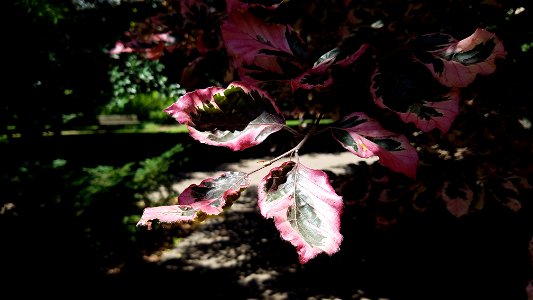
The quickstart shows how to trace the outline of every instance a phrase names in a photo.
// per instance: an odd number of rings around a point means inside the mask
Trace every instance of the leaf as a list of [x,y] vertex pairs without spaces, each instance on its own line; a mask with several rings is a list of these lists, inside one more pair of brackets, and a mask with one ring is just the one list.
[[331,131],[334,137],[344,148],[362,158],[368,158],[374,156],[379,156],[378,162],[394,171],[402,173],[412,178],[416,178],[416,173],[418,162],[418,155],[415,148],[411,145],[406,137],[386,130],[375,120],[370,118],[366,114],[359,112],[355,112],[341,119],[338,125],[331,127]]
[[205,144],[227,147],[234,151],[242,150],[259,144],[265,140],[269,135],[282,129],[285,123],[284,118],[272,99],[263,90],[238,82],[233,82],[225,89],[217,87],[196,90],[188,93],[179,98],[176,102],[164,110],[179,122],[188,126],[191,137]]
[[456,217],[460,217],[465,215],[469,212],[470,206],[473,200],[473,192],[467,185],[454,182],[446,181],[443,186],[441,195],[443,199],[446,204],[447,209],[450,213]]
[[204,180],[198,185],[192,184],[181,193],[178,198],[178,203],[181,205],[188,205],[194,209],[204,212],[209,215],[216,215],[222,212],[223,208],[231,204],[239,198],[241,191],[249,186],[249,181],[247,173],[239,172],[225,172],[215,178],[209,178]]
[[258,189],[258,204],[262,215],[266,218],[273,218],[276,226],[282,237],[296,247],[300,262],[305,263],[319,254],[324,252],[331,255],[337,252],[342,241],[342,236],[340,232],[340,217],[343,207],[342,198],[336,194],[329,182],[328,175],[324,171],[309,169],[301,164],[290,161],[284,163],[279,167],[273,169],[260,181]]
[[148,229],[151,229],[151,224],[153,220],[159,220],[159,222],[168,223],[180,222],[189,221],[193,221],[197,216],[198,210],[195,209],[188,205],[173,205],[169,206],[149,207],[144,209],[143,213],[141,218],[137,224],[137,226],[148,226]]
[[458,88],[449,88],[442,85],[432,77],[424,66],[405,57],[398,57],[396,61],[386,63],[376,69],[372,77],[371,93],[373,97],[374,102],[380,107],[389,109],[397,114],[405,123],[413,123],[416,127],[425,132],[438,128],[443,134],[447,132],[451,126],[458,113],[459,109],[460,92]]
[[333,82],[333,79],[331,73],[334,67],[344,67],[348,66],[354,62],[365,52],[369,45],[364,44],[355,52],[347,55],[346,51],[340,48],[335,48],[324,54],[314,63],[313,67],[291,81],[291,86],[293,91],[299,88],[307,89],[322,88],[330,86]]
[[113,55],[117,55],[123,53],[139,53],[143,54],[145,58],[153,60],[158,59],[162,56],[165,50],[169,51],[169,52],[173,51],[175,47],[176,39],[170,35],[170,31],[165,33],[155,33],[142,37],[138,37],[127,42],[117,41],[114,48],[109,51],[109,54]]
[[417,60],[424,64],[443,85],[450,87],[465,87],[474,81],[477,75],[487,75],[492,73],[496,70],[495,60],[501,58],[505,58],[506,54],[503,44],[495,35],[495,34],[484,29],[478,28],[471,36],[459,41],[449,35],[440,33],[434,34],[422,35],[409,43]]
[[242,172],[225,172],[215,178],[209,178],[204,180],[198,185],[192,184],[181,193],[178,198],[179,205],[153,207],[145,208],[142,217],[136,226],[147,226],[150,230],[153,219],[163,223],[169,223],[191,221],[197,220],[200,216],[220,214],[225,208],[229,207],[239,198],[242,191],[249,186],[249,179],[247,174]]
[[527,287],[526,285],[526,291],[528,298],[526,299],[530,300],[533,300],[533,280],[531,280],[528,283]]
[[258,18],[249,12],[244,12],[237,10],[229,15],[227,20],[222,24],[222,34],[228,53],[232,56],[234,65],[238,69],[242,80],[249,83],[255,83],[264,81],[279,80],[288,80],[297,76],[303,72],[302,60],[305,60],[306,51],[304,43],[296,32],[289,25],[275,24],[269,24]]

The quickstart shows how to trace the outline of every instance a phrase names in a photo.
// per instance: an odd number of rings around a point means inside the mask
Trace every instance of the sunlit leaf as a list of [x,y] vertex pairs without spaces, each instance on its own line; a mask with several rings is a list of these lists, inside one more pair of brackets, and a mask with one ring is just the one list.
[[415,148],[411,145],[406,137],[386,130],[376,120],[369,118],[365,113],[355,112],[343,118],[337,125],[331,127],[331,131],[334,137],[344,148],[358,156],[364,158],[375,156],[379,157],[378,162],[394,171],[402,173],[412,178],[416,178],[416,173],[418,162],[418,155]]
[[283,128],[285,121],[280,111],[271,98],[262,90],[242,83],[234,82],[225,89],[217,87],[196,90],[188,93],[181,97],[173,104],[164,111],[176,119],[179,123],[187,125],[191,136],[198,141],[211,145],[227,147],[235,151],[245,149],[261,143],[271,134]]
[[146,226],[151,230],[151,225],[153,220],[157,220],[162,223],[171,223],[189,221],[193,221],[197,216],[198,210],[193,208],[188,205],[173,205],[169,206],[148,207],[144,209],[144,210],[141,218],[137,224],[137,226]]
[[477,75],[488,75],[496,70],[495,60],[507,56],[502,43],[495,35],[495,34],[484,29],[478,28],[471,36],[459,41],[449,35],[440,33],[422,35],[413,40],[409,44],[417,60],[424,64],[443,85],[450,87],[465,87],[474,81]]
[[203,180],[199,185],[193,184],[188,187],[179,195],[178,200],[179,205],[152,207],[145,208],[142,217],[136,226],[147,226],[151,230],[152,221],[156,220],[161,223],[173,223],[199,220],[199,215],[203,218],[207,215],[218,215],[225,209],[231,206],[240,196],[241,192],[249,186],[249,179],[247,174],[242,172],[225,172],[217,177]]
[[205,179],[198,185],[192,184],[181,193],[178,198],[178,203],[181,205],[188,205],[194,209],[205,212],[206,214],[213,215],[219,214],[228,205],[230,205],[239,198],[241,191],[248,187],[249,183],[248,174],[241,172],[225,172],[218,177]]
[[276,168],[272,169],[268,175],[263,178],[258,187],[258,202],[262,215],[266,218],[273,218],[276,226],[282,237],[296,247],[301,263],[305,263],[319,254],[324,252],[331,255],[338,251],[342,238],[340,231],[340,217],[343,207],[342,198],[336,194],[329,182],[327,174],[322,171],[310,169],[301,164],[289,161]]

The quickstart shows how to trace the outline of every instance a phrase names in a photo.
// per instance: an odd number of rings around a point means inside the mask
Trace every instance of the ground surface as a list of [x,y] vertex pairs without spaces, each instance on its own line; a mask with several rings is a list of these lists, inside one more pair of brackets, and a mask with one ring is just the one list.
[[[344,238],[340,251],[332,256],[322,255],[303,265],[299,264],[295,248],[280,237],[272,221],[263,218],[257,208],[257,187],[251,186],[233,207],[221,216],[209,219],[199,226],[189,235],[177,241],[174,245],[145,257],[144,269],[124,269],[114,284],[121,283],[128,287],[142,283],[143,288],[163,295],[170,289],[176,291],[176,296],[189,296],[195,299],[416,299],[484,299],[489,296],[504,299],[523,299],[525,283],[520,278],[527,269],[526,241],[522,225],[513,215],[483,215],[464,221],[451,220],[442,224],[442,220],[420,219],[407,221],[389,230],[382,231],[368,227],[368,217],[349,207],[345,208],[342,231]],[[301,156],[300,162],[309,167],[333,171],[337,174],[346,173],[348,164],[358,162],[352,154],[346,152],[333,154],[317,153]],[[247,159],[214,167],[212,172],[191,172],[188,179],[175,183],[172,188],[179,192],[189,185],[228,170],[250,172],[258,167],[258,159]],[[252,175],[252,185],[256,184],[265,175],[265,171]]]
[[[107,258],[96,255],[98,249],[88,248],[87,235],[70,228],[78,221],[76,216],[67,218],[60,212],[39,208],[38,197],[28,209],[26,216],[13,214],[1,219],[1,270],[4,275],[0,287],[21,297],[36,294],[77,300],[81,296],[96,298],[110,297],[121,299],[135,298],[166,299],[307,299],[389,299],[393,300],[486,299],[526,300],[525,287],[531,271],[528,243],[531,238],[531,227],[520,216],[500,207],[493,210],[487,209],[466,218],[455,219],[445,210],[400,218],[397,225],[387,230],[376,229],[370,216],[364,211],[352,206],[345,206],[341,224],[341,232],[344,238],[339,252],[331,256],[321,255],[304,265],[300,265],[294,246],[280,238],[272,220],[265,220],[258,211],[256,187],[251,186],[235,205],[221,216],[209,219],[169,245],[140,257],[136,249],[123,250],[119,256],[126,261],[102,274],[100,267]],[[196,170],[184,170],[184,174],[176,174],[178,178],[187,178],[175,182],[170,188],[178,193],[189,185],[229,170],[250,172],[260,165],[256,157],[219,165],[211,163]],[[328,170],[338,174],[350,170],[348,164],[357,162],[356,157],[347,152],[332,153],[312,152],[300,156],[300,162],[311,168]],[[105,235],[119,240],[125,235],[108,224],[104,224]],[[147,232],[145,237],[175,234],[163,227]],[[252,175],[253,186],[266,174],[268,168]],[[106,215],[105,206],[94,213],[97,217]]]
[[[170,274],[181,273],[179,282],[188,282],[186,286],[194,285],[204,281],[210,288],[191,291],[201,297],[222,297],[230,299],[358,299],[362,293],[356,286],[346,285],[348,266],[336,269],[340,265],[330,264],[329,270],[317,268],[314,263],[304,266],[299,264],[295,250],[289,243],[281,239],[271,220],[265,220],[261,215],[257,206],[257,184],[269,169],[267,168],[251,175],[251,185],[232,208],[221,216],[207,220],[190,235],[178,241],[175,246],[154,254],[146,259]],[[347,171],[347,164],[356,163],[361,160],[349,152],[341,153],[317,153],[300,155],[300,163],[312,168],[332,171],[339,175]],[[176,192],[180,192],[191,184],[197,184],[205,178],[216,176],[224,171],[235,171],[250,172],[262,166],[259,159],[244,159],[236,162],[222,164],[207,172],[191,172],[187,174],[187,179],[176,182],[171,188]],[[333,262],[325,254],[319,260]],[[284,159],[273,165],[277,165],[288,159]],[[332,278],[338,278],[335,283]],[[344,283],[344,288],[339,288]]]

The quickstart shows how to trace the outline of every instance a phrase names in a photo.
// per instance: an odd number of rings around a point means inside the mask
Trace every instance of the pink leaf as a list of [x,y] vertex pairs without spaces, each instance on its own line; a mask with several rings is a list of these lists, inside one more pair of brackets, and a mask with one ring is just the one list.
[[256,55],[266,50],[285,53],[291,55],[295,55],[291,50],[285,35],[289,27],[285,25],[275,24],[269,24],[247,12],[234,11],[222,25],[222,33],[228,52],[233,56],[235,65],[247,64],[250,65],[254,62]]
[[300,59],[306,55],[305,47],[299,35],[288,25],[274,24],[269,24],[249,13],[237,10],[230,14],[228,18],[222,26],[222,34],[227,51],[233,57],[233,63],[238,70],[242,81],[250,83],[254,83],[266,81],[281,80],[287,81],[297,76],[303,72],[304,68]]
[[406,137],[386,130],[375,120],[370,118],[365,113],[355,112],[343,118],[337,126],[332,126],[331,129],[333,136],[344,148],[358,156],[364,158],[375,156],[380,157],[378,162],[394,171],[402,173],[412,178],[416,178],[416,173],[418,162],[418,155],[415,148],[411,145]]
[[147,59],[156,59],[160,58],[163,54],[165,49],[170,52],[174,50],[176,39],[170,35],[170,31],[165,33],[155,33],[133,39],[125,43],[121,41],[116,42],[115,46],[109,53],[113,55],[117,55],[123,53],[132,53],[134,52],[143,54]]
[[204,180],[198,185],[192,184],[181,193],[178,198],[178,203],[183,206],[187,205],[196,210],[204,212],[209,215],[215,215],[220,214],[227,205],[230,205],[239,198],[241,191],[249,186],[248,174],[241,172],[225,172],[215,178],[209,178]]
[[486,30],[478,28],[471,36],[459,41],[448,35],[439,33],[435,34],[422,35],[410,43],[416,58],[421,62],[426,65],[435,77],[444,85],[451,87],[465,87],[474,81],[477,75],[488,75],[496,70],[495,60],[499,58],[504,58],[506,55],[502,42],[493,33]]
[[137,226],[148,226],[148,229],[151,229],[152,220],[159,220],[159,222],[168,223],[191,221],[195,219],[199,210],[195,209],[188,205],[172,205],[170,206],[149,207],[144,209],[143,214],[141,218],[137,224]]
[[179,195],[178,200],[179,205],[153,207],[145,208],[142,217],[136,226],[147,226],[150,230],[153,219],[163,223],[169,223],[191,221],[196,220],[199,214],[216,215],[221,213],[223,209],[229,207],[239,198],[242,191],[249,186],[248,174],[241,172],[223,172],[219,177],[205,179],[198,185],[193,184],[187,188]]
[[164,110],[180,123],[187,125],[191,136],[198,141],[211,145],[227,147],[235,151],[242,150],[259,144],[265,140],[269,135],[282,129],[285,123],[284,119],[279,109],[271,98],[263,90],[238,82],[233,82],[226,89],[215,87],[197,90],[190,92],[179,98],[177,102]]
[[275,225],[281,234],[282,238],[288,241],[297,248],[300,262],[305,263],[319,254],[324,252],[331,255],[338,251],[342,238],[340,231],[340,217],[343,207],[342,198],[336,194],[329,182],[327,174],[322,171],[310,169],[301,164],[289,161],[276,168],[272,169],[269,174],[262,179],[258,188],[258,204],[262,215],[266,218],[274,218]]
[[471,204],[473,200],[473,193],[471,189],[466,185],[459,186],[457,183],[453,182],[446,181],[443,186],[441,195],[446,204],[446,206],[449,212],[456,217],[460,217],[465,215],[468,213]]

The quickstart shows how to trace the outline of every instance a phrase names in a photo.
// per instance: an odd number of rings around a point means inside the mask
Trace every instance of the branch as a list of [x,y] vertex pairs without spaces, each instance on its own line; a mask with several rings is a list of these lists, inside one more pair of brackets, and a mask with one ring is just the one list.
[[[263,169],[267,167],[286,156],[291,155],[294,153],[296,154],[296,158],[299,159],[298,155],[298,151],[305,143],[309,138],[310,136],[314,134],[323,116],[323,114],[320,114],[318,118],[315,121],[312,127],[307,133],[304,137],[295,147],[288,151],[282,154],[275,158],[265,162],[263,162],[263,166],[255,170],[254,170],[247,174],[250,175]],[[290,129],[290,128],[286,126],[286,128]],[[296,132],[296,134],[300,135],[300,134]]]
[[248,175],[250,175],[263,169],[267,167],[286,156],[290,155],[296,152],[297,153],[299,149],[303,146],[310,136],[313,135],[316,129],[316,126],[313,126],[301,141],[295,147],[288,151],[271,160],[264,162],[263,163],[262,167],[259,168],[248,173]]

